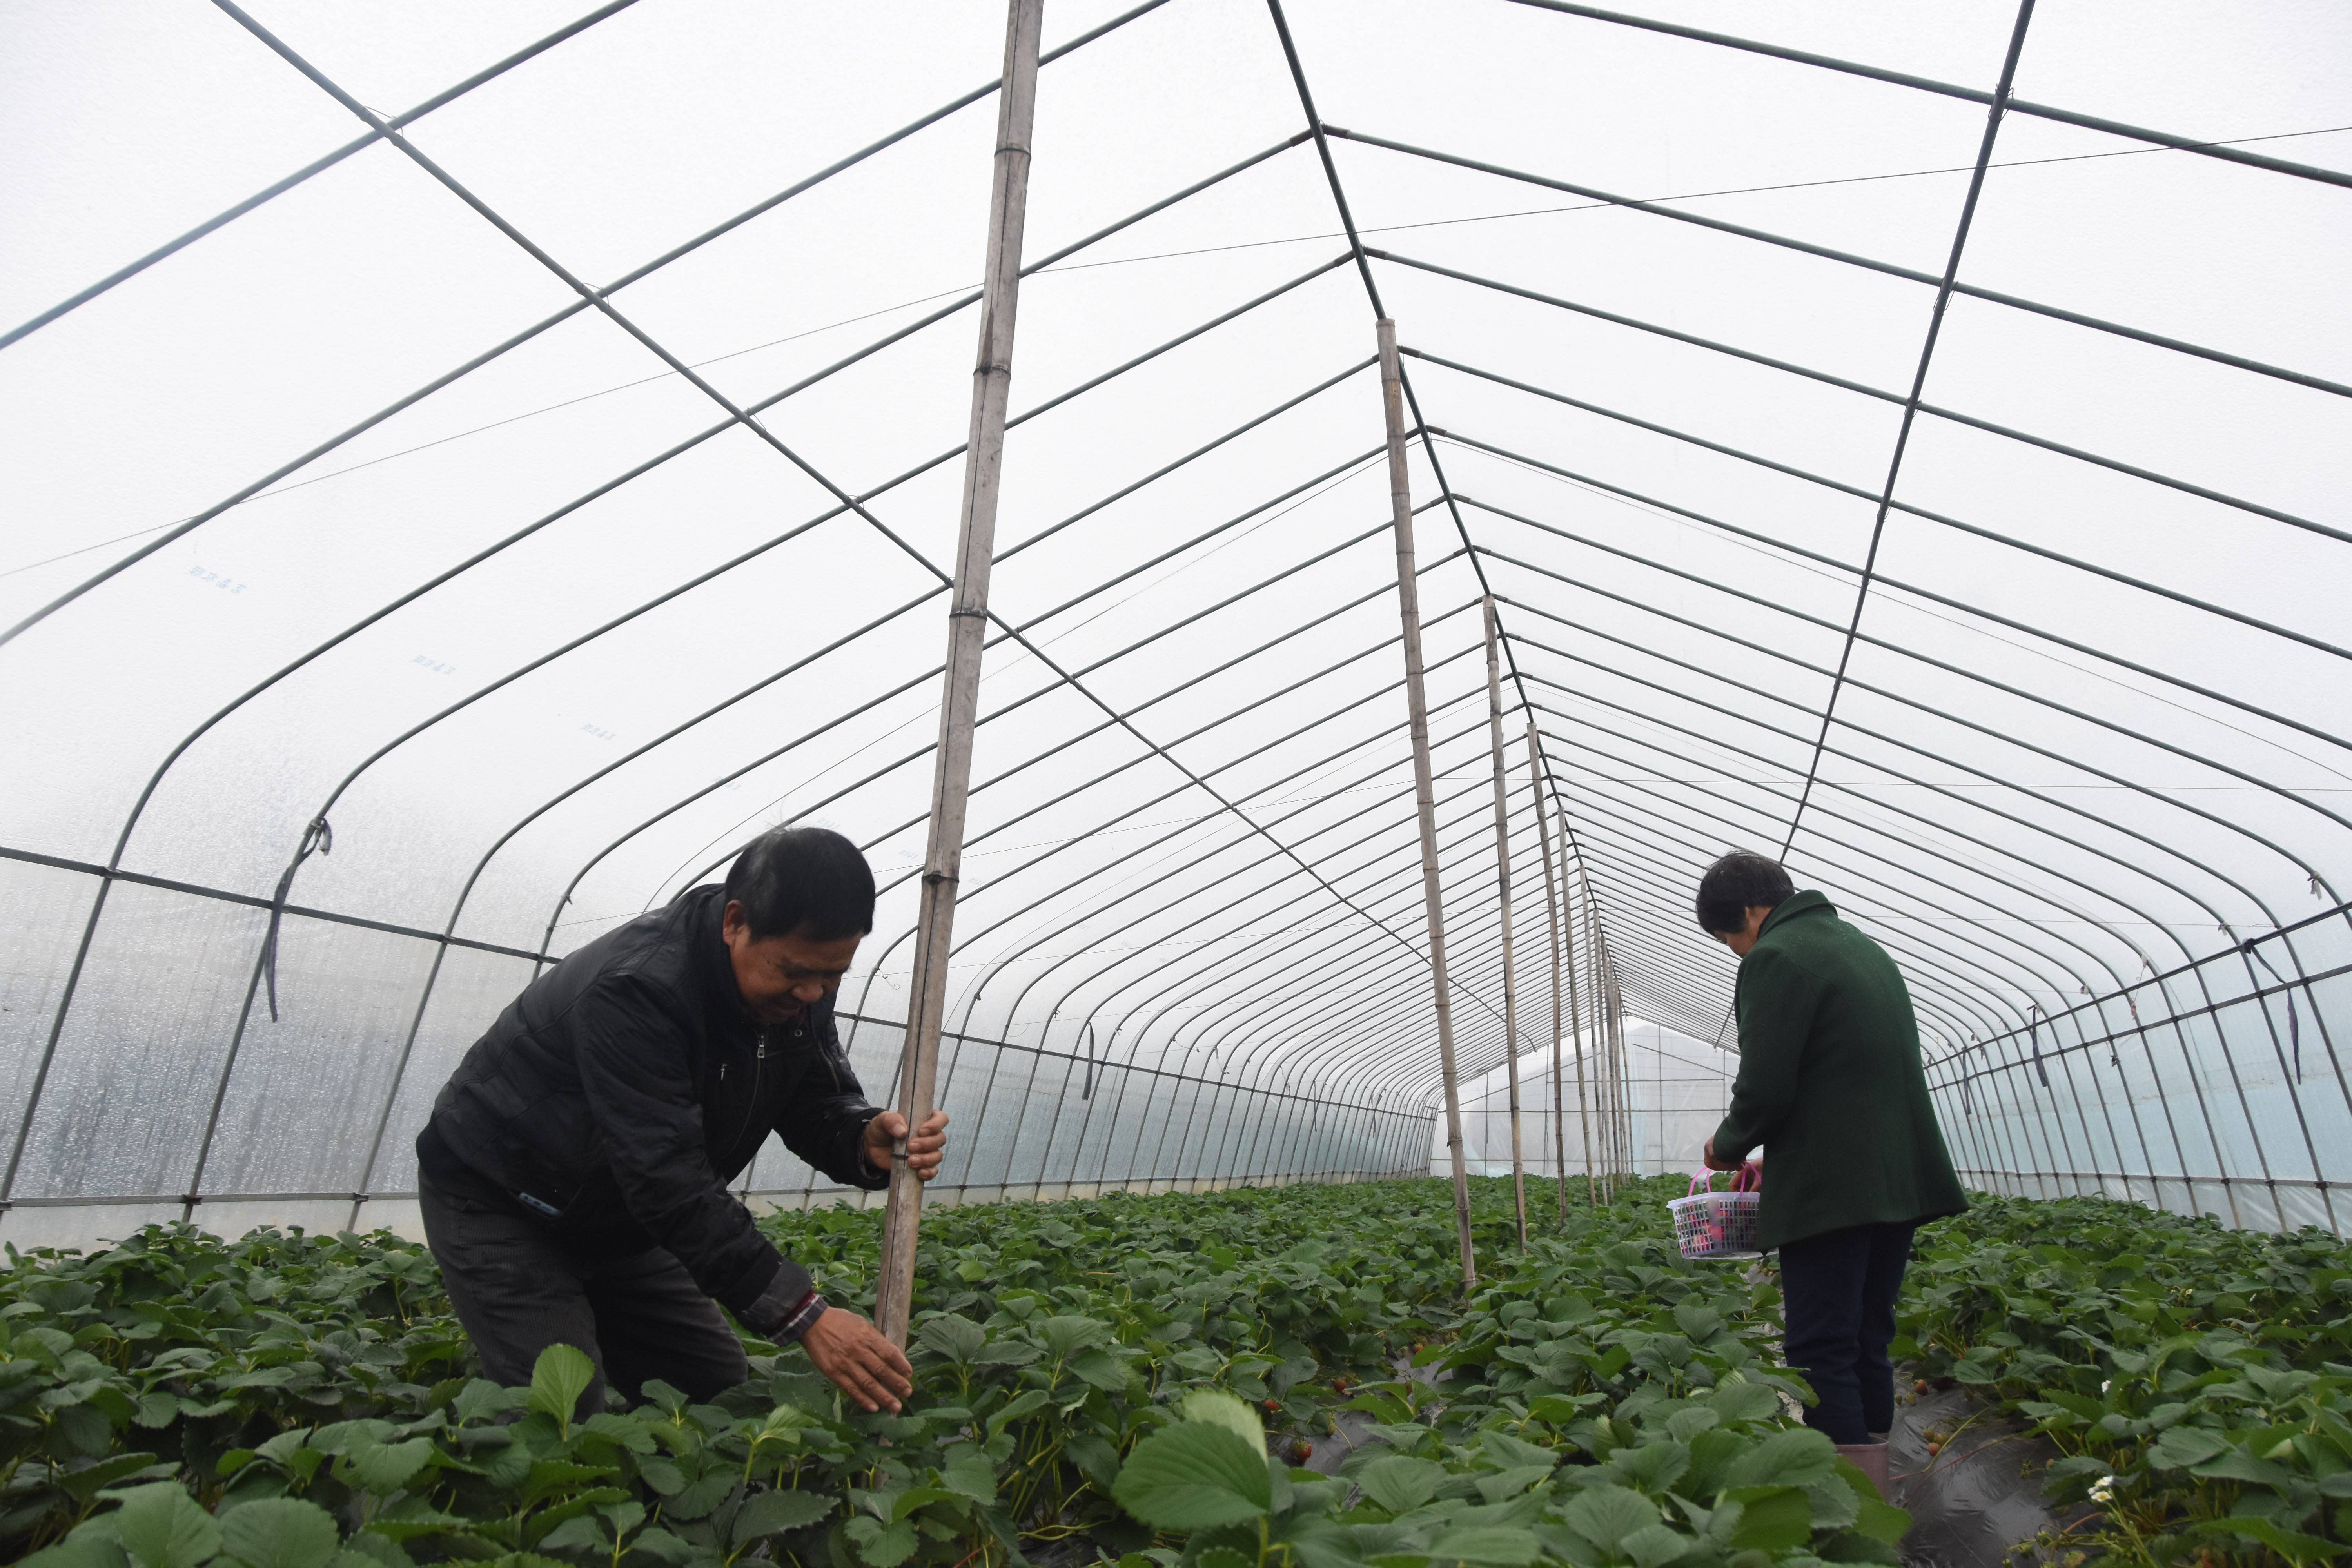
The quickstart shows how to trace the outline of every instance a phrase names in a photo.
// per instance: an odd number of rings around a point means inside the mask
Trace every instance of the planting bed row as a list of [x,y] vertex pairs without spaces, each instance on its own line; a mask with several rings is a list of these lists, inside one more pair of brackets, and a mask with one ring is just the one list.
[[[1905,1517],[1786,1412],[1802,1384],[1777,1369],[1778,1292],[1761,1271],[1682,1262],[1667,1236],[1664,1181],[1629,1185],[1615,1205],[1543,1218],[1526,1255],[1511,1245],[1507,1183],[1475,1184],[1482,1288],[1460,1300],[1448,1191],[1433,1181],[939,1210],[926,1217],[913,1345],[919,1390],[903,1415],[870,1417],[845,1406],[795,1352],[754,1344],[752,1382],[706,1405],[655,1385],[644,1405],[575,1419],[585,1357],[551,1350],[530,1391],[481,1383],[426,1253],[388,1237],[253,1235],[235,1244],[159,1226],[90,1256],[37,1254],[0,1275],[0,1551],[57,1568],[399,1568],[446,1559],[657,1568],[765,1560],[842,1568],[1119,1562],[1122,1568],[1416,1568],[1424,1563],[1707,1568],[1896,1561]],[[2352,1256],[2332,1237],[2257,1237],[2101,1200],[1991,1201],[1924,1233],[1902,1326],[1921,1381],[1966,1383],[2044,1430],[2064,1453],[2052,1484],[2100,1508],[2058,1552],[2142,1563],[2318,1561],[2352,1543]],[[878,1215],[827,1209],[763,1222],[841,1300],[873,1279]],[[1341,1416],[1352,1447],[1336,1478],[1295,1466]]]

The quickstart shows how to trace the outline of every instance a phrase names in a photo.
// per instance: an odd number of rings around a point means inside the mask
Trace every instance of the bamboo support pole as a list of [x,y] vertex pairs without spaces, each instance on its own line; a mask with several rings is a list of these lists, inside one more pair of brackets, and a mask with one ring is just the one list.
[[[1591,1043],[1591,1124],[1587,1127],[1587,1169],[1596,1204],[1614,1200],[1614,1184],[1610,1152],[1612,1145],[1606,1094],[1606,1054],[1601,1035],[1596,913],[1587,868],[1580,863],[1577,868],[1584,945],[1583,964],[1571,968],[1572,982],[1580,975],[1585,994],[1583,1005],[1576,1010],[1579,1025]],[[1582,1040],[1578,1041],[1581,1112],[1586,1053]]]
[[1620,1173],[1630,1181],[1639,1175],[1635,1165],[1633,1113],[1628,1058],[1624,1042],[1622,994],[1614,963],[1613,949],[1605,940],[1600,945],[1604,972],[1604,1002],[1606,1006],[1618,1131],[1618,1165]]
[[1383,315],[1376,323],[1398,576],[1398,595],[1432,973],[1462,1278],[1465,1292],[1475,1286],[1476,1279],[1446,962],[1432,766],[1429,744],[1402,379],[1393,321]]
[[1546,924],[1550,956],[1551,1069],[1554,1141],[1559,1218],[1565,1222],[1569,1210],[1564,1104],[1561,915],[1549,825],[1549,808],[1543,784],[1537,723],[1530,713],[1526,731],[1530,785],[1534,797],[1545,890]]
[[1615,1184],[1621,1186],[1629,1170],[1627,1126],[1621,1057],[1618,1048],[1612,997],[1612,953],[1605,942],[1598,945],[1600,970],[1598,994],[1601,1013],[1601,1026],[1608,1074],[1611,1167]]
[[[1005,54],[982,288],[982,302],[928,843],[921,882],[898,1109],[911,1131],[931,1113],[965,825],[1011,377],[1044,0],[1009,0]],[[900,1138],[894,1147],[876,1313],[878,1327],[897,1345],[906,1343],[922,1194]]]
[[[1569,1014],[1578,1087],[1580,1146],[1587,1182],[1589,1205],[1597,1209],[1601,1200],[1596,1165],[1585,1047],[1586,1034],[1583,1005],[1580,996],[1576,915],[1579,905],[1572,889],[1567,886],[1563,867],[1563,906],[1562,932],[1566,946],[1565,965],[1569,985]],[[1567,826],[1563,821],[1561,854],[1566,857]]]
[[1604,1149],[1605,1190],[1612,1203],[1615,1200],[1622,1167],[1622,1142],[1614,1045],[1610,1027],[1607,950],[1596,934],[1591,957],[1595,1045],[1600,1059],[1600,1088],[1596,1097]]
[[1597,996],[1601,1014],[1601,1027],[1607,1066],[1609,1090],[1609,1115],[1612,1180],[1620,1187],[1630,1172],[1630,1128],[1627,1114],[1622,1059],[1618,1035],[1615,999],[1613,952],[1605,938],[1596,942],[1596,955],[1599,967]]
[[1507,1073],[1516,1226],[1518,1245],[1523,1253],[1528,1247],[1528,1228],[1515,964],[1512,915],[1512,880],[1508,837],[1508,808],[1501,687],[1498,625],[1494,598],[1490,595],[1482,599],[1496,826],[1499,945],[1503,973]]

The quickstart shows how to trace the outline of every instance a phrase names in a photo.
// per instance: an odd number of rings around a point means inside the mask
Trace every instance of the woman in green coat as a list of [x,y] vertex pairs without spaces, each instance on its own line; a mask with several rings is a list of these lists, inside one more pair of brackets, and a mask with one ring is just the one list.
[[1892,1424],[1894,1307],[1917,1224],[1967,1208],[1927,1092],[1913,1008],[1901,973],[1882,947],[1840,916],[1820,891],[1797,891],[1783,867],[1759,855],[1726,855],[1706,872],[1696,900],[1698,923],[1741,958],[1734,995],[1741,1057],[1728,1112],[1706,1148],[1709,1167],[1732,1170],[1759,1143],[1767,1151],[1759,1245],[1780,1252],[1789,1366],[1804,1373],[1820,1400],[1805,1415],[1885,1488],[1885,1434]]

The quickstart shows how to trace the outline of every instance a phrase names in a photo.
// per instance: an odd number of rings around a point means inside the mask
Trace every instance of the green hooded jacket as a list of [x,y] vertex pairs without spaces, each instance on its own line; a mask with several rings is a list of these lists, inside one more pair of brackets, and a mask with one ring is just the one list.
[[1712,1139],[1717,1160],[1736,1161],[1765,1146],[1759,1243],[1768,1249],[1819,1234],[1864,1224],[1915,1221],[1962,1213],[1968,1208],[1930,1101],[1912,1004],[1900,971],[1882,947],[1839,914],[1821,892],[1803,889],[1774,907],[1738,970],[1734,997],[1741,1057],[1729,1110]]

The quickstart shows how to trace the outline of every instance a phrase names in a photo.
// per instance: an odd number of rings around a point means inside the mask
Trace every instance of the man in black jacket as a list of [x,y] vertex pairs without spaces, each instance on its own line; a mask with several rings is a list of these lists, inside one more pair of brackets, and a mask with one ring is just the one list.
[[[569,1342],[591,1355],[599,1373],[582,1406],[599,1410],[606,1380],[630,1394],[656,1378],[704,1400],[747,1376],[745,1355],[713,1299],[764,1339],[800,1342],[818,1369],[868,1410],[896,1409],[911,1386],[906,1358],[863,1317],[825,1304],[805,1269],[776,1251],[728,1187],[774,1131],[793,1152],[836,1181],[870,1190],[887,1186],[894,1141],[908,1134],[903,1117],[866,1104],[834,1026],[833,995],[871,924],[876,886],[862,853],[838,833],[804,827],[772,830],[741,852],[722,886],[704,886],[582,947],[529,985],[458,1065],[417,1140],[424,1226],[455,1306],[493,1380],[523,1385],[546,1346]],[[935,1111],[906,1143],[908,1166],[929,1181],[943,1158],[945,1115]]]

